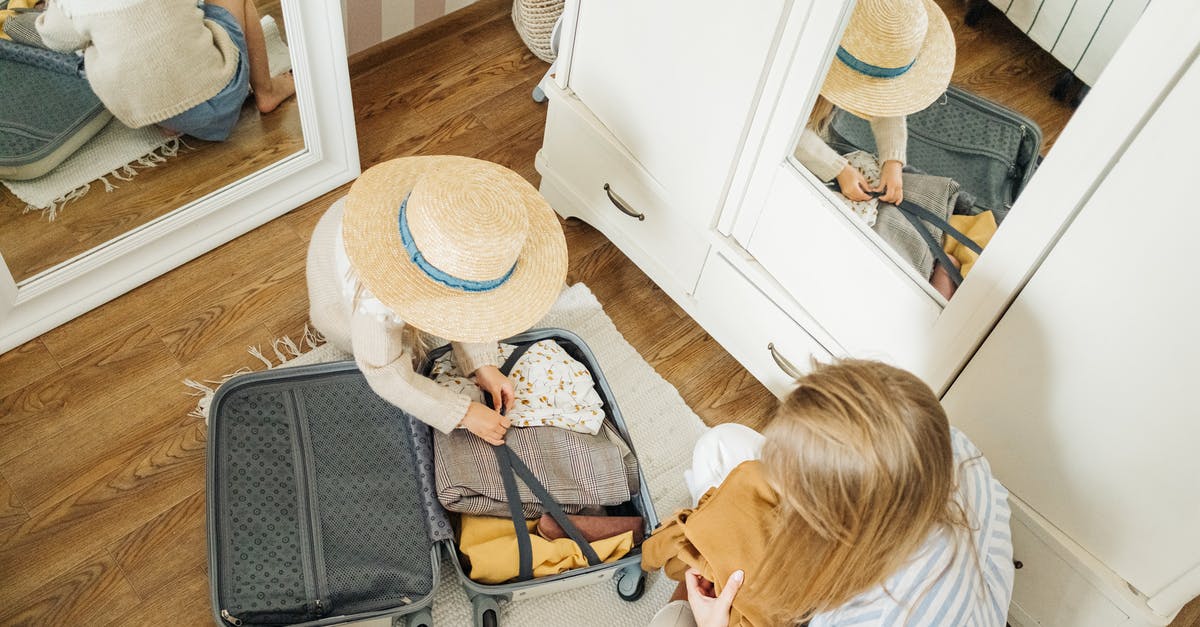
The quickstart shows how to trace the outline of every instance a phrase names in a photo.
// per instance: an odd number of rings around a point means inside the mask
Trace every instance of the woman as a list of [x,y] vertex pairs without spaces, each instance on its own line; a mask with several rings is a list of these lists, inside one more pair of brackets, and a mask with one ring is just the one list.
[[933,392],[912,374],[878,362],[849,360],[816,367],[782,403],[763,435],[733,423],[714,428],[699,440],[687,481],[699,505],[676,513],[643,544],[643,568],[662,568],[669,577],[687,581],[694,620],[677,600],[660,612],[657,625],[793,625],[806,622],[812,627],[843,625],[960,625],[1004,626],[1012,590],[1013,570],[1007,491],[991,477],[988,463],[965,435],[953,429]]
[[[546,314],[565,282],[567,259],[566,241],[553,210],[534,188],[519,175],[499,165],[465,157],[425,156],[400,158],[374,166],[360,176],[344,199],[338,200],[319,221],[308,249],[307,268],[311,320],[331,343],[352,354],[374,391],[386,400],[444,433],[460,426],[493,444],[502,444],[509,422],[497,410],[514,402],[513,387],[497,367],[503,362],[497,340],[524,331]],[[416,374],[414,364],[436,340],[432,335],[451,341],[458,366],[493,398],[493,407],[484,406]]]
[[[926,108],[946,90],[954,67],[955,45],[948,19],[933,0],[860,0],[856,5],[806,127],[802,133],[795,153],[798,160],[825,183],[836,179],[842,194],[852,201],[866,201],[876,194],[887,203],[898,204],[903,198],[901,171],[906,161],[907,126],[905,116]],[[880,182],[872,186],[860,171],[825,143],[835,106],[870,121],[880,164]]]

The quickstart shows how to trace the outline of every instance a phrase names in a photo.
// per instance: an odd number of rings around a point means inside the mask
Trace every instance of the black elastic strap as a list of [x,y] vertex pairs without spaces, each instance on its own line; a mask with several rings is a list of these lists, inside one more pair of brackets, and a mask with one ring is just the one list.
[[950,260],[948,255],[940,244],[926,228],[921,223],[917,217],[905,211],[901,211],[901,215],[903,215],[915,229],[924,241],[928,249],[941,264],[956,287],[962,284],[963,278],[959,270]]
[[[531,538],[525,521],[520,494],[515,484],[518,476],[541,503],[545,509],[559,524],[573,541],[579,546],[589,565],[598,565],[601,560],[583,536],[544,486],[511,448],[506,445],[492,445],[496,457],[518,543],[519,563],[518,581],[533,579]],[[518,345],[500,367],[501,373],[507,376],[520,358],[533,346],[534,342]],[[485,391],[485,398],[491,407],[494,400]]]
[[921,223],[922,220],[939,228],[945,233],[949,235],[977,254],[982,254],[983,249],[979,245],[953,226],[939,215],[908,200],[904,200],[896,207],[906,219],[918,232],[933,255],[941,264],[954,284],[958,287],[963,281],[963,277],[960,271],[952,262],[943,247]]
[[532,554],[531,539],[525,521],[520,494],[517,488],[514,473],[510,459],[511,451],[506,445],[497,446],[493,445],[492,449],[497,459],[517,540],[519,557],[519,580],[524,581],[532,579]]
[[527,486],[542,503],[547,512],[555,519],[571,539],[578,545],[589,564],[593,566],[599,564],[601,560],[581,533],[542,484],[524,463],[517,454],[509,449],[511,469]]
[[901,210],[936,226],[978,255],[982,254],[983,248],[963,233],[951,225],[948,221],[937,214],[919,205],[908,200],[903,200],[898,206]]

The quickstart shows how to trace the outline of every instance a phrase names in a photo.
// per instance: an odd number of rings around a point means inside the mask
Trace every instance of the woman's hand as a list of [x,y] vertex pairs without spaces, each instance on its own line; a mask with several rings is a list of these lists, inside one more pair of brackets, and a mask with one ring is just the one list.
[[880,200],[889,203],[898,205],[903,199],[903,183],[902,170],[903,166],[898,160],[888,160],[881,165],[880,184],[870,191],[881,193]]
[[848,163],[836,177],[841,193],[849,199],[853,201],[865,201],[871,198],[869,183],[858,169]]
[[511,423],[507,417],[502,416],[495,410],[477,402],[471,402],[465,415],[460,424],[473,434],[493,445],[500,445],[504,443],[504,436]]
[[515,401],[514,389],[510,380],[497,367],[489,365],[478,368],[475,372],[475,382],[480,389],[491,396],[494,409],[499,412],[502,406],[506,411],[511,410]]
[[698,570],[691,568],[684,574],[688,593],[688,601],[698,627],[728,627],[733,600],[744,579],[744,572],[740,570],[734,572],[730,577],[720,595],[716,595],[713,586]]

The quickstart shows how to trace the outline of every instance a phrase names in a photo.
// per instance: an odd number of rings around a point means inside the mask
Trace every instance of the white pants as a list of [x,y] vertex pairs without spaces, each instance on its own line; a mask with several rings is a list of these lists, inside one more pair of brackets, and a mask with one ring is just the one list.
[[[756,460],[760,458],[764,437],[754,430],[739,424],[727,423],[714,427],[700,437],[694,448],[692,469],[685,471],[684,478],[695,506],[701,496],[711,488],[719,486],[733,469],[745,461]],[[673,601],[661,609],[652,620],[649,627],[695,627],[696,623],[687,601]]]
[[685,471],[684,478],[695,505],[703,494],[711,488],[719,486],[733,469],[745,461],[760,459],[764,438],[760,433],[743,425],[732,423],[726,423],[714,427],[700,437],[694,448],[692,469]]

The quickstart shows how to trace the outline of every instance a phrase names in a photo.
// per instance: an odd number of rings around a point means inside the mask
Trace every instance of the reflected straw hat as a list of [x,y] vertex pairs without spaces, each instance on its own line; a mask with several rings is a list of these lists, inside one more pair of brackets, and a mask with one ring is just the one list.
[[367,170],[354,182],[347,196],[342,223],[346,253],[360,281],[378,299],[415,328],[451,341],[470,342],[496,341],[526,330],[545,315],[566,283],[567,249],[564,235],[552,207],[522,176],[502,166],[482,160],[453,156],[415,156],[386,161]]
[[871,118],[907,115],[922,110],[937,100],[949,84],[955,61],[955,42],[948,19],[933,0],[858,0],[820,93],[838,107],[861,117]]

